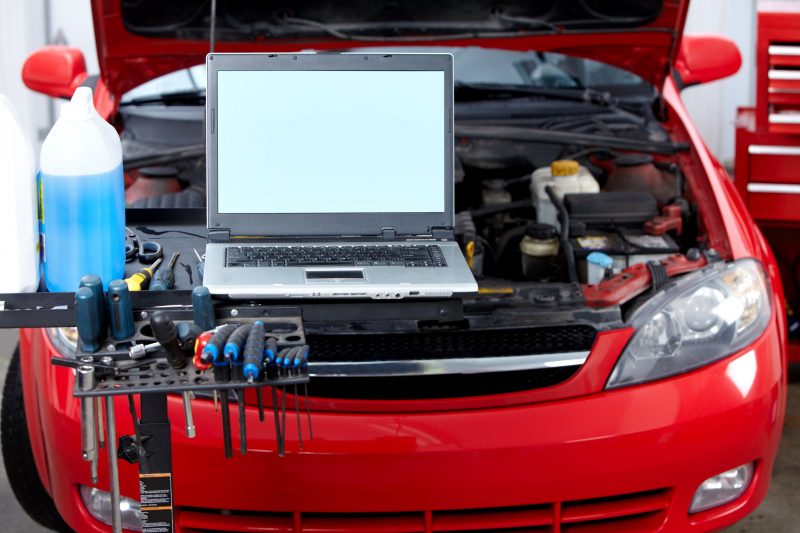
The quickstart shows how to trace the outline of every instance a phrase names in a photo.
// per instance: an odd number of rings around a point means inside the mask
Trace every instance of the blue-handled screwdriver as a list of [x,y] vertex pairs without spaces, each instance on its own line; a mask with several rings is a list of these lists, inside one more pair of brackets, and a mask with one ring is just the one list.
[[[302,362],[301,347],[297,347],[291,352],[293,356],[290,362],[290,367],[289,371],[291,375],[300,375]],[[302,451],[303,446],[302,435],[302,430],[300,414],[298,390],[297,383],[293,387],[297,426],[299,447]]]
[[[252,324],[243,324],[236,329],[231,335],[225,345],[224,352],[225,359],[229,361],[231,366],[231,376],[233,381],[239,382],[243,380],[243,354],[244,344],[252,327]],[[236,390],[238,408],[240,441],[240,452],[243,456],[247,453],[246,436],[246,414],[244,400],[244,388]]]
[[[309,345],[303,345],[299,353],[302,359],[301,368],[301,375],[309,375],[308,359],[309,355]],[[313,433],[311,421],[310,407],[309,402],[308,383],[303,383],[308,424],[309,434],[309,439],[313,441]]]
[[[204,362],[211,362],[213,366],[213,372],[216,381],[222,383],[230,381],[230,367],[227,359],[223,356],[223,351],[225,344],[230,336],[238,326],[234,324],[226,324],[218,329],[204,348],[201,358]],[[232,444],[230,424],[230,418],[227,389],[220,396],[220,400],[222,412],[223,438],[224,452],[226,458],[232,458]]]
[[[243,374],[248,383],[252,383],[258,380],[263,370],[263,361],[265,357],[265,334],[264,323],[260,321],[255,321],[252,326],[245,344],[243,362]],[[259,419],[262,423],[264,420],[264,413],[262,393],[261,387],[256,387],[255,391],[257,400]]]

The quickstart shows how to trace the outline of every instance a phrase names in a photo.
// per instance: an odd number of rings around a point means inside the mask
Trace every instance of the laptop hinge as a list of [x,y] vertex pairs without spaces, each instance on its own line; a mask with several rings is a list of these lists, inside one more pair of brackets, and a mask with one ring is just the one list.
[[431,236],[435,239],[439,239],[450,240],[454,239],[454,231],[452,227],[431,227]]
[[395,228],[391,227],[386,227],[381,230],[383,239],[387,241],[394,241],[397,237],[397,233]]
[[210,229],[208,233],[208,238],[209,242],[230,242],[231,238],[229,229],[220,228]]

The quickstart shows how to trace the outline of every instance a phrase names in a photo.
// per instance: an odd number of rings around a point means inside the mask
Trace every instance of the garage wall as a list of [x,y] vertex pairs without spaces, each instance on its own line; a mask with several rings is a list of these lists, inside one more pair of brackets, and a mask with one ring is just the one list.
[[91,16],[90,0],[0,0],[0,89],[13,103],[32,139],[40,143],[46,135],[56,115],[58,102],[28,90],[21,81],[22,65],[29,54],[45,44],[69,44],[83,50],[89,73],[98,73],[98,65]]
[[682,94],[687,108],[712,152],[714,152],[723,164],[732,165],[734,154],[735,131],[734,124],[737,107],[755,105],[755,79],[756,0],[692,0],[685,31],[689,33],[719,33],[727,36],[735,41],[739,48],[743,59],[742,67],[737,74],[724,80],[686,89]]
[[21,81],[21,68],[28,54],[42,45],[45,41],[45,33],[43,21],[46,17],[43,0],[20,1],[16,0],[0,0],[0,91],[10,99],[31,139],[38,139],[40,132],[49,122],[49,109],[48,98],[29,91]]

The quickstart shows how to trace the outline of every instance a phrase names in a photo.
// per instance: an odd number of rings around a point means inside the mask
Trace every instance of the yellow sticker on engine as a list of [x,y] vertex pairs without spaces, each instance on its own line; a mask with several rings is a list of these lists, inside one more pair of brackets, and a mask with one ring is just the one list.
[[594,236],[588,236],[578,237],[576,240],[581,248],[587,250],[600,250],[609,249],[611,245],[608,237],[600,235],[596,235]]

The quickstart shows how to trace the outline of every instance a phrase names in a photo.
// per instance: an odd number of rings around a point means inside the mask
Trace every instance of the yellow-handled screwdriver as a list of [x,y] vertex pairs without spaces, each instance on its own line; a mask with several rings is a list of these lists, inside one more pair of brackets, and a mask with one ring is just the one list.
[[149,283],[152,278],[155,271],[162,262],[162,258],[160,258],[150,266],[142,269],[124,280],[128,287],[129,291],[138,291],[147,289]]

